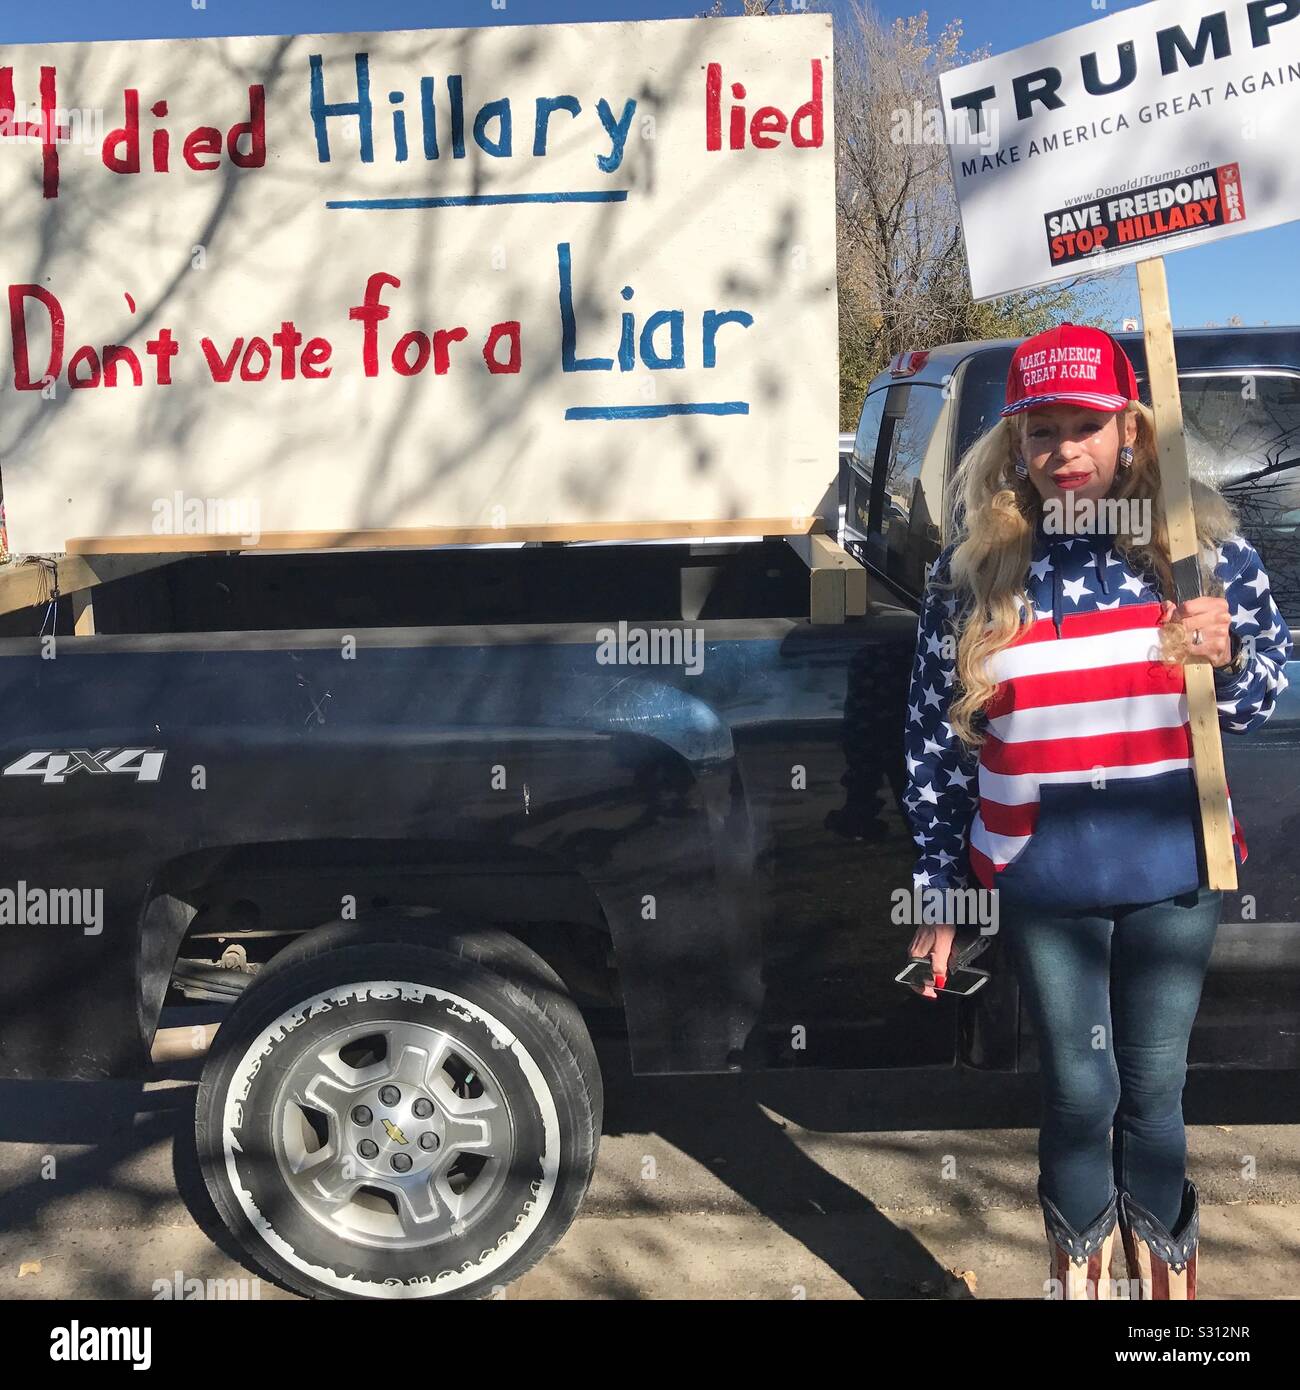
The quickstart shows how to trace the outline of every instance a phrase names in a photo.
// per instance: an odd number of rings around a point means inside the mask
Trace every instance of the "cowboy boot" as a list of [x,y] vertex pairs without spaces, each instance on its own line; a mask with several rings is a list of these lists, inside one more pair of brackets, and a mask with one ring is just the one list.
[[1171,1234],[1158,1219],[1125,1191],[1120,1194],[1119,1217],[1129,1278],[1137,1296],[1143,1300],[1195,1300],[1199,1226],[1198,1189],[1186,1178],[1176,1234]]
[[1045,1194],[1041,1175],[1037,1187],[1049,1248],[1050,1265],[1047,1286],[1053,1299],[1111,1299],[1110,1262],[1118,1218],[1118,1193],[1114,1190],[1105,1208],[1083,1231],[1077,1232],[1070,1227],[1057,1207]]

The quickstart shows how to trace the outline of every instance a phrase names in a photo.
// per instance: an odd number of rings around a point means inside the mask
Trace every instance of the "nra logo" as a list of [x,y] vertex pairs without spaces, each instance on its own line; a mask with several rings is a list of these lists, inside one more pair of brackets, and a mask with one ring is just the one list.
[[35,750],[25,754],[4,768],[3,776],[39,776],[45,784],[61,784],[79,771],[94,775],[117,773],[134,775],[137,782],[158,782],[165,757],[165,750],[142,748],[116,748],[109,747],[93,752],[87,749],[57,750]]

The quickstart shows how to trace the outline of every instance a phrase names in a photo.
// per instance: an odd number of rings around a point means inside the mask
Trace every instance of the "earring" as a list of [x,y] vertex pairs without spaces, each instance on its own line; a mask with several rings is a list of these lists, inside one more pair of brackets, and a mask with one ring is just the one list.
[[1120,469],[1127,471],[1132,468],[1134,457],[1134,451],[1132,447],[1126,445],[1120,449],[1118,457],[1118,465]]
[[1028,467],[1023,457],[1017,455],[1015,466],[1015,472],[1018,479],[1023,480],[1028,477]]

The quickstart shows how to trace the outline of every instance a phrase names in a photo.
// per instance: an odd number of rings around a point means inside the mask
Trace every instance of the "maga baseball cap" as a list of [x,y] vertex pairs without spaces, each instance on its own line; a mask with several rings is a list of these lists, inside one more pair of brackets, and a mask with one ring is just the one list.
[[1101,329],[1067,323],[1023,341],[1013,355],[1007,383],[1007,403],[1000,413],[1005,417],[1037,408],[1059,404],[1073,404],[1107,412],[1119,412],[1139,396],[1135,374],[1127,354],[1115,339]]

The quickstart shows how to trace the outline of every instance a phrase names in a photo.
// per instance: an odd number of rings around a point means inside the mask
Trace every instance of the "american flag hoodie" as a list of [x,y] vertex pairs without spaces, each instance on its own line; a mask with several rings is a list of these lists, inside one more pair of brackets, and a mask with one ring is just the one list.
[[[961,744],[946,719],[956,683],[956,620],[961,594],[927,585],[919,621],[905,732],[906,778],[903,801],[919,851],[913,882],[924,888],[996,887],[1019,904],[1071,910],[1164,899],[1199,887],[1198,809],[1183,668],[1159,661],[1160,587],[1154,573],[1136,571],[1113,547],[1112,535],[1075,536],[1049,533],[1038,520],[1025,590],[1034,608],[1034,623],[989,662],[996,693],[975,722],[988,739],[978,751]],[[1221,730],[1241,735],[1266,722],[1288,682],[1284,669],[1292,654],[1290,631],[1274,603],[1260,556],[1239,534],[1219,546],[1214,568],[1229,606],[1233,655],[1245,635],[1253,638],[1253,652],[1240,675],[1214,670]],[[954,544],[940,551],[930,577],[947,583]],[[1242,827],[1233,816],[1235,858],[1243,864],[1247,853]]]

